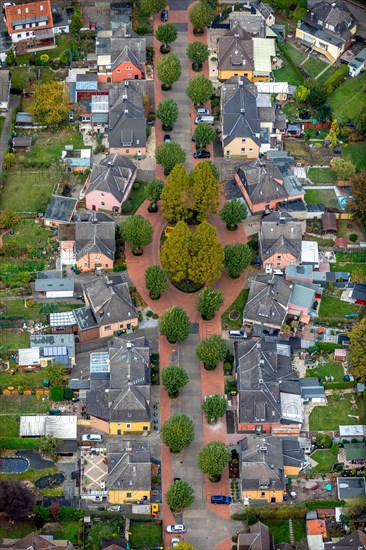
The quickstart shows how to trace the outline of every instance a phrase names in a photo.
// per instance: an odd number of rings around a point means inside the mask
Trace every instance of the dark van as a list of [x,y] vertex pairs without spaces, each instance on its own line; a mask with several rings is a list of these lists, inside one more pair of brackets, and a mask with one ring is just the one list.
[[214,504],[231,504],[232,500],[231,497],[227,496],[212,496],[211,499],[211,503]]

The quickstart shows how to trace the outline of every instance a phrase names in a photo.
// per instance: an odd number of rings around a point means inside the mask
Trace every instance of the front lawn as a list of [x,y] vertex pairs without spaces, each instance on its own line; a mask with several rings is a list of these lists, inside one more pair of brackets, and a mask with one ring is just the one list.
[[332,445],[331,449],[318,450],[313,453],[310,457],[318,463],[316,467],[312,468],[312,472],[323,472],[327,473],[332,471],[332,468],[335,463],[337,463],[337,458],[339,450],[339,447],[337,443]]
[[143,522],[131,521],[130,533],[130,543],[132,548],[139,549],[152,548],[156,545],[161,545],[163,540],[162,535],[162,530],[161,526],[156,523],[152,522]]
[[364,141],[362,142],[358,142],[346,144],[342,147],[342,151],[343,157],[347,160],[351,160],[354,164],[356,166],[356,170],[359,171],[366,169],[366,157],[365,153],[366,149],[366,142]]
[[317,59],[313,57],[309,57],[309,58],[302,66],[303,69],[308,73],[310,77],[316,78],[326,67],[329,64],[319,59]]
[[305,202],[308,204],[324,204],[325,207],[332,208],[336,208],[340,209],[339,203],[335,193],[333,189],[306,189],[305,196]]
[[335,382],[342,382],[343,380],[344,372],[342,367],[340,363],[332,362],[323,363],[323,364],[319,363],[317,368],[311,369],[307,369],[306,373],[306,377],[316,377],[322,379],[323,383],[327,377],[333,376]]
[[330,168],[310,168],[307,172],[307,178],[311,181],[316,184],[332,184],[337,182],[337,177],[335,172]]
[[344,122],[348,120],[354,120],[357,115],[366,105],[366,96],[365,92],[366,84],[366,73],[364,73],[355,78],[349,77],[333,92],[330,98],[330,102],[333,112],[333,118],[340,119]]
[[[269,527],[273,535],[275,544],[286,543],[290,543],[289,522],[288,520],[263,520],[263,523]],[[306,525],[304,520],[292,520],[294,537],[295,541],[298,542],[306,538]]]
[[[338,399],[334,396],[328,397],[328,404],[325,406],[316,406],[312,411],[309,417],[309,427],[310,431],[338,431],[340,425],[344,425],[363,424],[364,420],[364,406],[363,401],[360,396],[354,396],[347,393],[342,399]],[[356,405],[352,407],[351,400],[355,400]]]
[[54,190],[56,183],[59,183],[59,178],[55,170],[49,169],[41,170],[39,169],[27,170],[19,166],[9,169],[6,179],[6,182],[1,192],[0,201],[0,210],[8,209],[18,212],[34,212],[32,213],[44,212]]
[[[247,301],[249,293],[249,289],[242,289],[239,295],[236,299],[223,314],[221,318],[222,329],[235,330],[241,329],[243,323],[242,319],[243,315],[243,311]],[[235,315],[236,319],[231,319],[230,316],[234,312],[238,313],[238,315]]]
[[336,296],[326,295],[322,295],[319,311],[319,321],[324,322],[327,320],[340,320],[344,321],[345,315],[357,313],[359,309],[359,306],[354,305],[342,300]]

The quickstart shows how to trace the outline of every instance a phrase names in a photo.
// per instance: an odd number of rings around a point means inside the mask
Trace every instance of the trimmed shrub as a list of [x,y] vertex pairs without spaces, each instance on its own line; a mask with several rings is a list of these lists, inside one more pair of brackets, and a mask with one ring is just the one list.
[[349,237],[349,240],[352,242],[356,242],[358,239],[358,235],[353,233],[353,235],[352,233]]
[[50,400],[55,402],[59,402],[63,400],[64,398],[64,388],[60,386],[56,386],[50,389]]

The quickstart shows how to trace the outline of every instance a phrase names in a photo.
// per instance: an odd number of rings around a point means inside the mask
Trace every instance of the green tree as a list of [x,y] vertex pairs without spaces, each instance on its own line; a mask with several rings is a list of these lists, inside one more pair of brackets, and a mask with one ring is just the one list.
[[199,454],[198,463],[200,469],[206,474],[208,474],[211,482],[216,482],[220,481],[222,472],[230,460],[231,454],[229,450],[223,441],[212,441],[202,448]]
[[12,48],[8,50],[6,57],[5,62],[7,66],[12,66],[16,65],[16,57],[13,48]]
[[176,453],[189,446],[194,440],[194,425],[192,420],[184,414],[174,414],[161,426],[161,436],[164,443],[169,449],[171,452]]
[[43,372],[44,374],[44,378],[48,380],[52,386],[54,385],[58,385],[62,384],[64,375],[65,375],[65,368],[63,364],[61,363],[56,362],[49,365],[45,368]]
[[47,65],[49,62],[50,58],[48,54],[44,54],[40,55],[40,60],[42,65]]
[[356,173],[356,169],[354,164],[350,160],[346,160],[342,158],[338,157],[334,157],[330,163],[331,167],[336,173],[338,180],[348,180],[354,177]]
[[217,421],[225,415],[227,408],[227,401],[225,397],[220,395],[211,395],[206,398],[203,402],[202,407],[203,412],[205,415],[208,423],[213,424],[217,423]]
[[165,219],[169,222],[185,221],[189,219],[190,213],[188,208],[190,201],[188,201],[189,193],[190,181],[186,171],[182,164],[176,164],[170,173],[161,194],[162,202],[161,208]]
[[195,283],[211,285],[215,281],[220,278],[224,267],[224,251],[222,245],[218,240],[215,228],[204,220],[196,229],[192,237],[191,248],[191,257],[189,267],[189,280]]
[[179,59],[175,54],[169,53],[160,59],[157,69],[158,78],[162,83],[165,87],[169,89],[173,83],[180,79],[182,70],[181,67],[181,63]]
[[366,135],[366,108],[364,108],[360,110],[355,119],[355,129],[360,133],[363,135]]
[[196,142],[198,148],[205,148],[206,146],[214,141],[217,135],[214,127],[204,122],[202,122],[196,125],[194,135]]
[[366,355],[366,318],[364,318],[355,325],[354,325],[350,333],[350,339],[349,356],[352,374],[353,374],[355,378],[359,379],[363,382],[366,382],[366,363],[365,359]]
[[212,370],[216,368],[217,364],[225,359],[228,349],[226,341],[222,337],[218,335],[213,335],[205,339],[200,340],[198,345],[196,351],[198,357],[204,364],[204,365],[207,370]]
[[210,98],[214,91],[212,82],[202,75],[199,75],[190,80],[187,90],[187,94],[189,98],[193,103],[198,104],[204,104]]
[[59,124],[67,119],[70,108],[70,101],[64,86],[59,82],[55,81],[47,82],[43,82],[39,81],[34,86],[34,94],[28,105],[28,110],[35,118],[37,122],[48,125]]
[[159,320],[159,327],[160,333],[166,337],[169,343],[174,344],[186,340],[189,334],[191,325],[189,318],[185,311],[180,306],[173,306],[173,307],[165,311],[161,316]]
[[181,220],[176,226],[164,243],[160,253],[161,262],[165,271],[170,279],[175,282],[180,282],[188,279],[188,274],[190,262],[191,236],[188,225]]
[[168,131],[172,131],[174,124],[178,118],[179,111],[177,103],[171,99],[167,99],[160,102],[157,111],[156,116],[161,120],[162,124],[163,130]]
[[366,226],[366,196],[365,192],[366,186],[366,170],[364,170],[353,177],[351,181],[352,193],[352,199],[347,201],[346,209],[352,213],[354,219],[359,223]]
[[303,85],[299,85],[296,89],[294,95],[294,99],[299,102],[305,102],[308,98],[310,94],[310,90],[304,86]]
[[189,379],[187,374],[184,368],[174,365],[170,365],[162,370],[161,377],[162,383],[167,391],[170,398],[177,398],[179,395],[179,391],[188,383]]
[[156,162],[164,167],[164,171],[167,176],[177,164],[182,164],[185,162],[186,156],[185,152],[181,145],[175,142],[164,142],[157,146],[155,153]]
[[166,274],[160,266],[156,265],[148,267],[145,273],[145,285],[149,293],[150,297],[154,300],[159,299],[161,295],[168,290],[168,282]]
[[197,70],[200,70],[204,62],[208,60],[209,56],[209,50],[207,45],[199,41],[194,41],[189,44],[186,51],[187,56],[193,64],[192,67]]
[[143,13],[151,17],[152,16],[156,14],[166,7],[167,3],[167,0],[141,0],[141,5],[140,3],[141,10]]
[[55,438],[53,435],[49,434],[50,435],[43,436],[40,438],[39,447],[39,451],[52,457],[54,456],[56,447],[57,447],[61,444],[62,440]]
[[215,290],[211,288],[207,287],[199,294],[199,299],[197,304],[197,308],[201,315],[204,320],[210,320],[214,318],[215,312],[224,304],[223,292],[219,290]]
[[249,265],[253,258],[253,253],[249,246],[244,244],[238,243],[233,244],[225,246],[225,264],[228,270],[230,278],[238,278]]
[[74,12],[72,16],[70,24],[70,28],[71,32],[75,35],[78,35],[83,25],[80,13],[78,10],[74,9]]
[[53,303],[43,303],[41,307],[41,312],[44,317],[48,317],[50,313],[57,313],[61,311],[61,308],[59,303],[55,302]]
[[0,226],[4,228],[11,229],[17,226],[21,222],[21,218],[20,214],[19,214],[8,209],[8,210],[3,211],[1,215],[0,216]]
[[329,141],[330,147],[334,148],[337,146],[338,142],[338,137],[340,132],[339,125],[337,120],[333,120],[329,134],[328,133],[327,138]]
[[189,11],[189,19],[193,27],[194,34],[202,34],[205,28],[210,24],[214,16],[214,11],[207,3],[201,2],[194,5]]
[[166,23],[162,25],[159,25],[155,34],[157,40],[162,43],[163,47],[162,53],[167,53],[169,50],[169,44],[177,40],[178,34],[177,27],[171,23]]
[[190,485],[185,481],[181,480],[177,480],[170,486],[166,494],[166,500],[170,509],[173,513],[177,513],[189,507],[195,501],[194,491]]
[[204,221],[210,213],[216,213],[219,205],[219,185],[217,180],[213,174],[212,170],[209,164],[205,162],[201,162],[196,165],[190,174],[191,193],[193,197],[193,203],[191,207],[193,215],[197,221]]
[[313,78],[308,78],[303,82],[304,87],[309,90],[309,94],[307,100],[310,105],[316,108],[318,108],[326,102],[327,97],[327,93],[325,87],[320,84]]
[[51,388],[50,393],[50,400],[56,402],[58,402],[63,401],[64,397],[64,388],[60,386],[55,386]]
[[247,215],[247,208],[245,204],[242,200],[238,199],[233,199],[226,202],[223,208],[220,213],[221,219],[226,223],[227,229],[232,230],[236,230],[239,223],[246,219]]
[[152,242],[153,234],[153,228],[150,222],[140,215],[131,215],[126,221],[122,223],[120,228],[122,239],[131,246],[133,253],[142,253],[144,245],[146,246]]
[[150,201],[150,208],[153,210],[157,210],[157,204],[161,197],[161,194],[164,186],[164,182],[158,179],[154,178],[147,184],[146,189],[146,196],[149,201]]

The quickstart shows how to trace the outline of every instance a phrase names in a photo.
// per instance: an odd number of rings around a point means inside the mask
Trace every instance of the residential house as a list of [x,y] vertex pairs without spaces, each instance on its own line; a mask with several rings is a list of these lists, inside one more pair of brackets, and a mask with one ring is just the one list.
[[[105,133],[108,129],[109,102],[109,95],[93,95],[91,99],[91,119],[89,122],[89,126],[91,122],[93,130],[99,133]],[[90,127],[87,129],[90,130]]]
[[63,277],[62,272],[55,270],[49,271],[37,272],[35,282],[35,292],[38,294],[47,298],[69,298],[74,296],[74,279],[72,278]]
[[312,50],[322,54],[332,63],[336,62],[339,57],[351,46],[355,39],[357,28],[357,22],[351,13],[344,0],[323,0],[316,3],[302,21],[299,21],[296,31],[296,38]]
[[110,2],[110,28],[112,31],[117,29],[122,25],[130,24],[132,17],[132,7],[131,3],[127,2]]
[[[40,351],[40,366],[47,366],[49,359],[48,353],[54,354],[53,357],[67,357],[67,366],[72,368],[75,364],[76,355],[75,348],[75,336],[71,334],[53,335],[55,334],[39,334],[37,335],[31,335],[30,340],[30,345],[32,349],[38,348]],[[55,352],[61,350],[64,354],[64,347],[66,350],[66,355],[55,355]],[[43,358],[45,359],[44,364],[43,363]]]
[[11,84],[11,78],[10,71],[4,69],[0,71],[0,111],[7,111],[9,107],[10,92]]
[[319,254],[318,243],[315,241],[302,241],[301,248],[301,263],[304,265],[311,265],[315,269],[319,269]]
[[92,171],[83,189],[81,196],[85,195],[87,209],[95,211],[101,210],[111,212],[116,215],[120,213],[123,202],[127,199],[137,175],[137,167],[128,157],[115,154],[102,158],[99,164],[93,166]]
[[[242,496],[244,502],[250,505],[251,500],[261,500],[268,503],[283,503],[287,482],[287,476],[297,476],[305,464],[305,456],[296,437],[284,438],[272,436],[261,437],[249,435],[240,441],[240,469]],[[266,549],[271,547],[265,545]]]
[[327,525],[324,519],[315,518],[313,519],[307,519],[306,523],[307,533],[307,541],[309,550],[322,550],[324,547],[324,542],[327,538]]
[[276,147],[278,141],[282,140],[282,133],[277,128],[278,119],[274,108],[271,104],[270,96],[258,94],[256,86],[250,83],[247,78],[235,76],[225,82],[221,90],[222,134],[221,138],[224,157],[240,156],[252,159],[258,158],[261,153],[265,153],[272,147]]
[[264,19],[268,27],[272,27],[275,23],[275,19],[274,10],[269,4],[260,2],[259,4],[254,7],[255,12],[256,14],[260,14]]
[[150,448],[147,443],[136,440],[125,440],[121,443],[108,445],[108,471],[106,483],[106,487],[108,491],[108,501],[112,504],[122,504],[144,501],[149,502],[151,498],[151,476],[152,466],[151,461]]
[[300,385],[301,397],[304,404],[311,403],[326,403],[326,397],[324,387],[320,382],[318,378],[312,377],[307,377],[300,380]]
[[366,548],[366,533],[360,529],[358,529],[343,537],[335,542],[334,541],[328,542],[324,542],[324,550],[358,550]]
[[230,29],[236,27],[240,27],[243,31],[247,32],[250,36],[264,38],[268,36],[273,36],[271,29],[267,27],[266,23],[264,19],[260,14],[256,15],[252,13],[245,11],[238,12],[234,10],[229,16],[229,21]]
[[147,435],[151,429],[151,398],[150,394],[151,374],[149,366],[149,346],[144,337],[127,340],[115,338],[108,343],[108,353],[92,353],[90,357],[90,388],[86,395],[86,412],[91,418],[92,427],[112,435],[136,434]]
[[296,177],[291,170],[284,175],[277,164],[271,161],[264,162],[258,159],[249,163],[243,164],[239,167],[234,177],[237,184],[243,195],[250,210],[253,214],[277,208],[279,204],[291,198],[291,200],[303,200],[304,194],[304,189]]
[[83,99],[91,100],[92,95],[98,93],[98,78],[97,73],[87,72],[87,69],[74,68],[70,68],[68,76],[66,78],[66,85],[68,89],[68,93],[71,103],[77,103]]
[[291,361],[291,349],[289,345],[270,342],[249,340],[245,342],[235,342],[234,346],[238,393],[237,406],[237,426],[238,432],[246,432],[259,434],[286,435],[300,436],[300,431],[303,420],[303,414],[299,381],[292,368]]
[[110,279],[106,276],[100,276],[83,286],[84,298],[87,306],[68,312],[50,313],[50,326],[52,334],[73,334],[77,337],[79,342],[85,342],[100,338],[111,337],[115,333],[131,332],[138,324],[138,315],[131,299],[127,283],[119,276]]
[[76,149],[74,150],[72,145],[66,145],[64,149],[61,154],[61,163],[67,167],[69,171],[75,171],[82,172],[86,170],[90,169],[91,163],[91,155],[92,151],[90,148],[86,149]]
[[275,549],[273,536],[268,526],[259,521],[248,528],[247,532],[243,533],[239,533],[237,542],[237,546],[238,550],[273,550]]
[[69,223],[74,215],[76,210],[78,200],[75,198],[60,196],[56,195],[52,195],[47,207],[45,213],[43,217],[43,222],[45,226],[50,227],[57,227],[64,223]]
[[336,217],[334,213],[326,212],[324,212],[321,217],[323,229],[324,234],[325,233],[329,233],[336,234],[338,230],[337,225],[337,221]]
[[97,37],[96,46],[98,73],[98,82],[120,82],[128,80],[144,79],[146,70],[146,40],[133,31],[130,24],[124,24],[113,30],[99,32]]
[[350,294],[350,298],[354,301],[355,304],[360,305],[366,306],[366,284],[360,284],[356,283],[353,288],[349,293]]
[[348,63],[349,69],[349,75],[352,77],[357,77],[361,72],[365,70],[366,66],[366,48],[364,48]]
[[317,285],[307,282],[296,281],[295,283],[291,285],[292,289],[288,304],[288,315],[287,322],[295,321],[304,324],[308,324],[312,318],[316,317],[316,311],[318,308],[322,295],[323,289]]
[[219,80],[227,80],[234,76],[240,76],[248,78],[251,82],[269,82],[272,74],[272,60],[275,56],[275,39],[272,37],[268,38],[254,37],[244,30],[241,25],[234,21],[231,25],[230,30],[218,39],[218,74]]
[[251,282],[248,299],[243,312],[243,324],[247,332],[253,331],[253,336],[269,335],[278,336],[281,328],[285,321],[288,311],[288,306],[291,294],[291,285],[280,277],[273,275],[256,275]]
[[301,258],[301,245],[302,237],[305,231],[305,222],[299,221],[288,214],[282,214],[277,211],[261,219],[260,224],[259,239],[259,243],[262,266],[266,273],[272,273],[272,269],[285,269],[287,265],[295,265],[299,263]]
[[78,215],[76,221],[70,224],[64,224],[59,227],[58,237],[60,244],[60,260],[62,265],[76,265],[80,271],[100,271],[113,270],[113,266],[115,254],[115,227],[114,220],[107,215],[101,212],[93,212]]
[[145,82],[139,81],[125,81],[123,84],[111,86],[109,97],[108,134],[108,140],[110,153],[116,153],[122,155],[135,155],[139,158],[146,153],[146,122],[144,106]]
[[34,532],[33,532],[20,539],[6,539],[6,542],[1,542],[0,550],[10,549],[11,548],[17,550],[75,550],[74,545],[70,541],[54,539],[53,535],[40,535]]

